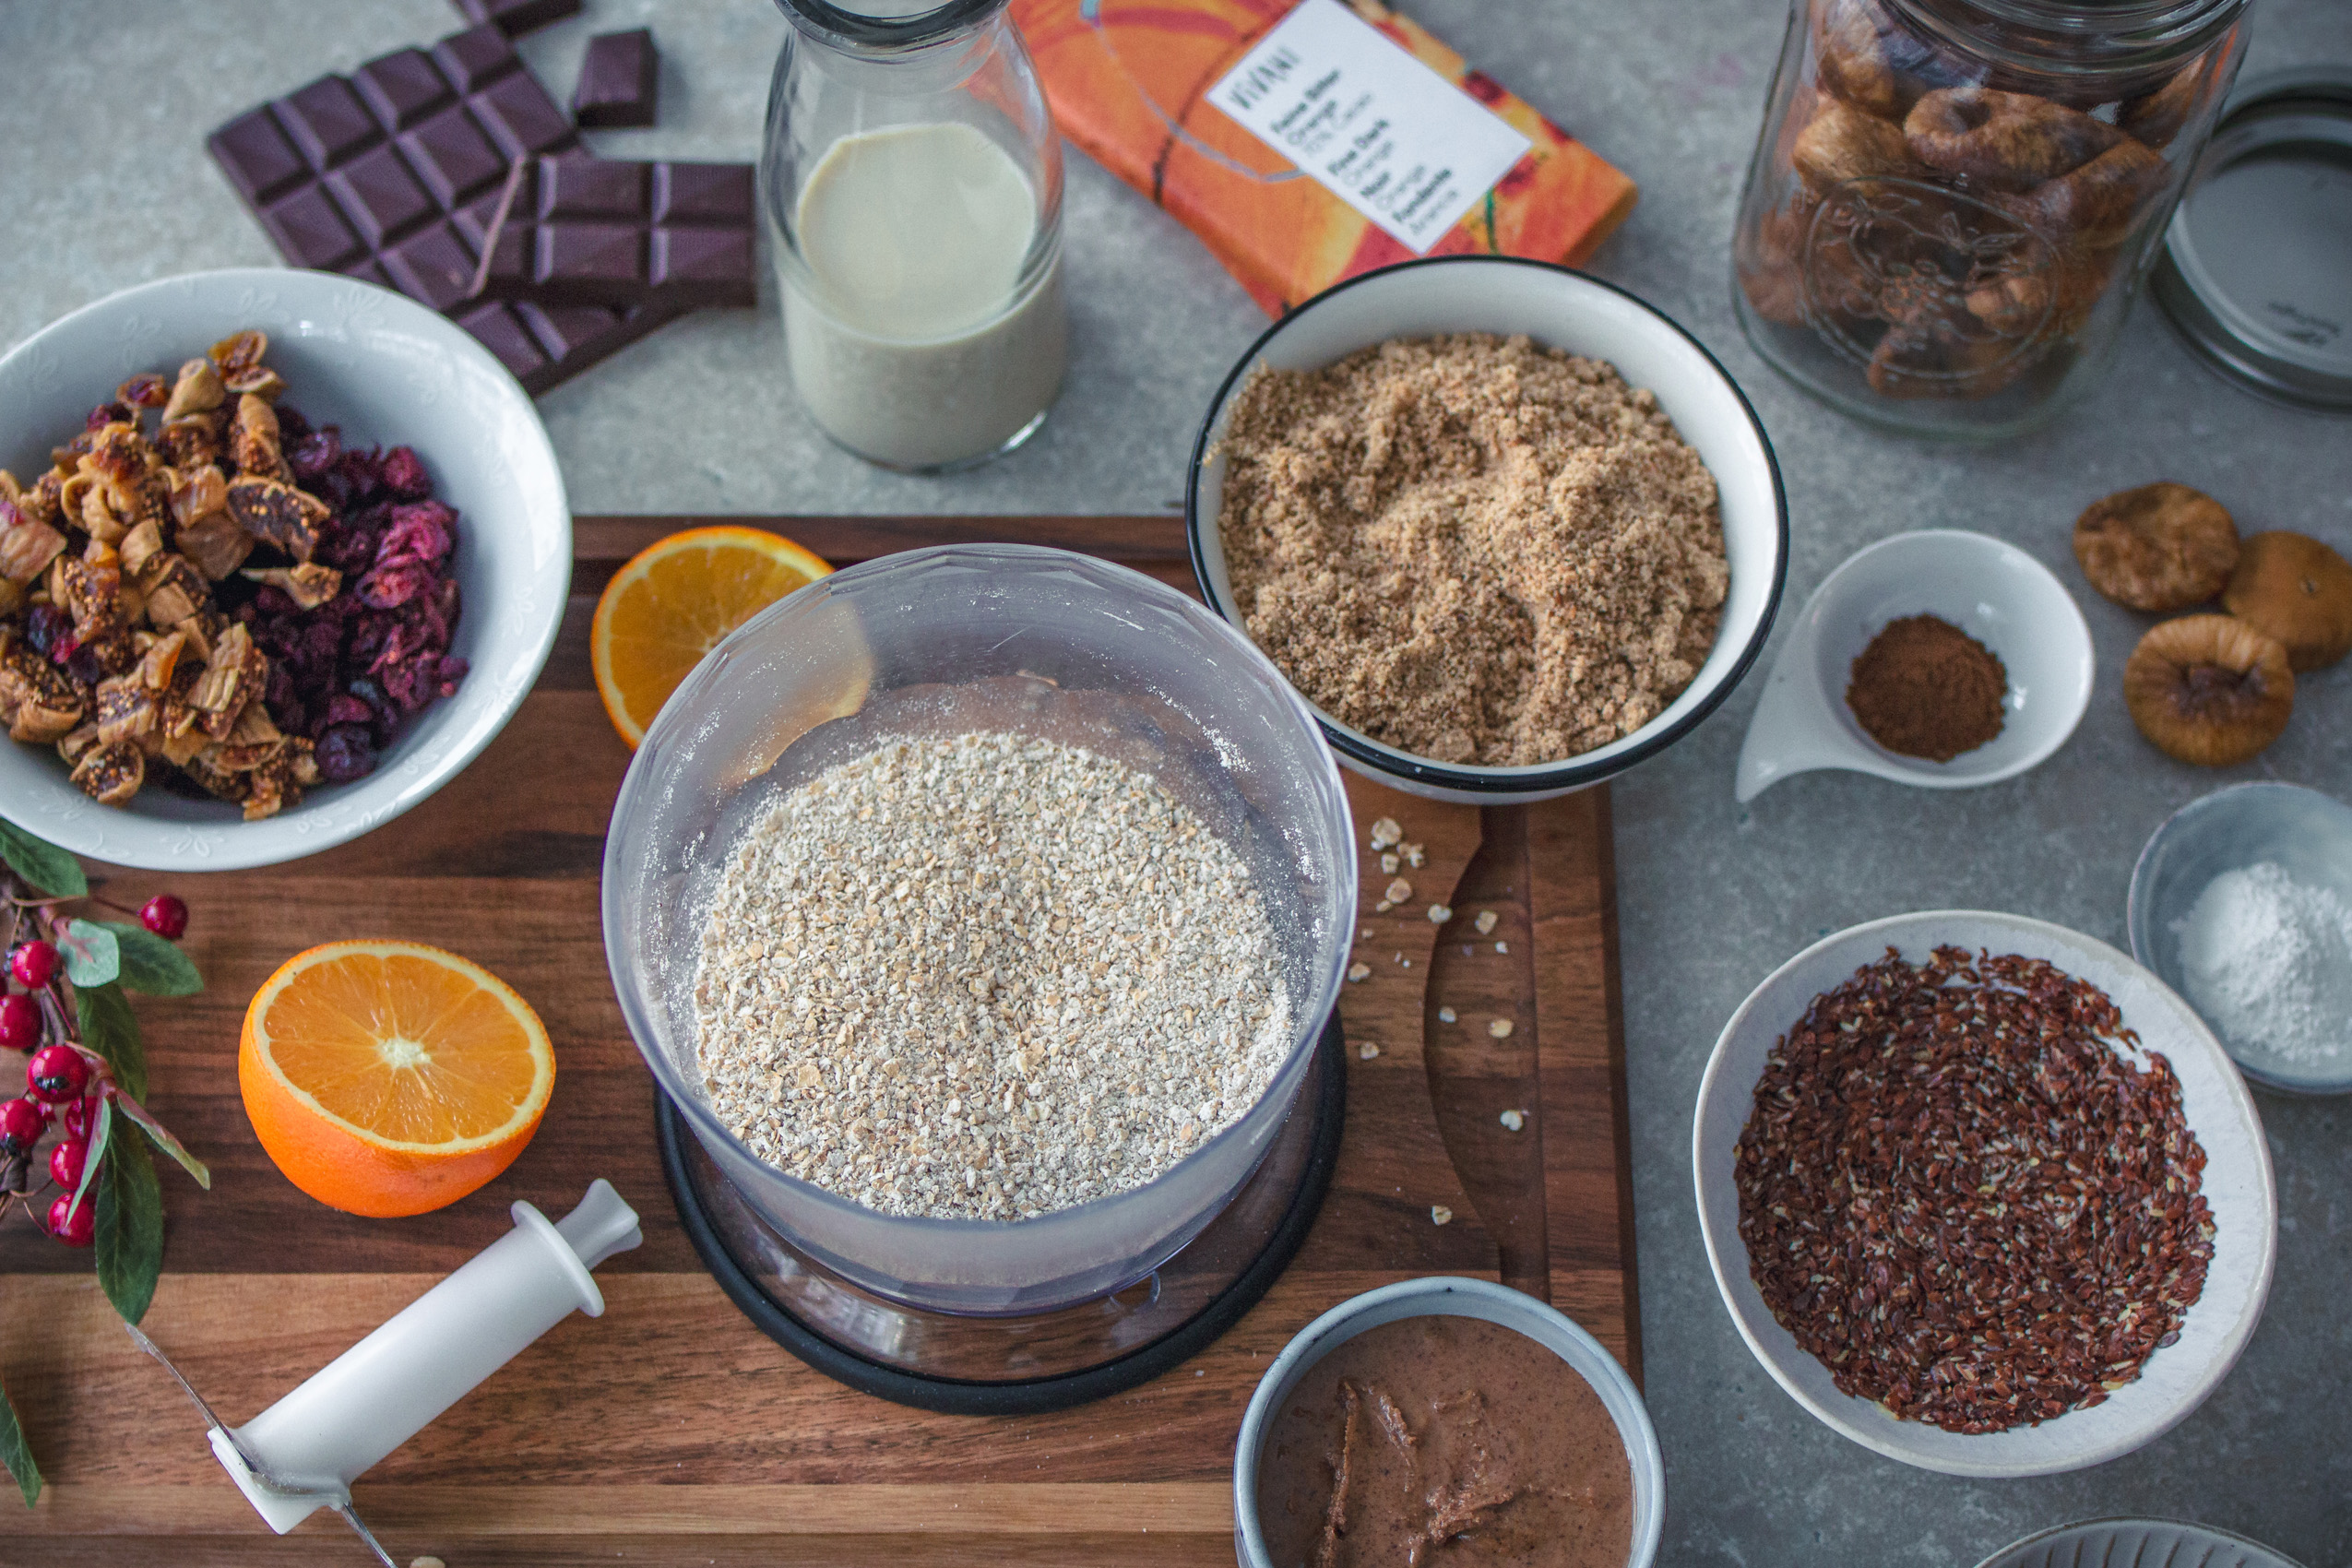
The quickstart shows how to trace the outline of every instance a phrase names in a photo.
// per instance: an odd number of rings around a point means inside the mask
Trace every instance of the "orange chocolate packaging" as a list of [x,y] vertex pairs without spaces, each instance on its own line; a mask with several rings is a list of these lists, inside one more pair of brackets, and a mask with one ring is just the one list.
[[[1289,163],[1206,100],[1208,91],[1292,9],[1291,0],[1013,0],[1011,10],[1031,49],[1060,128],[1072,142],[1194,231],[1267,312],[1277,315],[1343,279],[1412,257],[1414,252]],[[1498,254],[1570,264],[1581,263],[1630,212],[1637,194],[1633,181],[1417,24],[1372,0],[1349,0],[1350,8],[1399,47],[1478,101],[1532,143],[1529,150],[1426,255]]]

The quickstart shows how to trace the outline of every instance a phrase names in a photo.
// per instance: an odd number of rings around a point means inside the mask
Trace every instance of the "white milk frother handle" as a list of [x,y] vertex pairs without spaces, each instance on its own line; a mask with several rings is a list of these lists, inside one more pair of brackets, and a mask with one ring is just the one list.
[[[576,1308],[591,1317],[602,1314],[604,1301],[588,1271],[615,1253],[641,1244],[637,1216],[607,1182],[599,1178],[577,1207],[559,1224],[525,1201],[511,1206],[516,1227],[308,1380],[234,1432],[214,1431],[214,1449],[267,1522],[281,1535],[316,1508],[348,1501],[350,1484]],[[270,1485],[236,1458],[239,1451],[279,1484]]]

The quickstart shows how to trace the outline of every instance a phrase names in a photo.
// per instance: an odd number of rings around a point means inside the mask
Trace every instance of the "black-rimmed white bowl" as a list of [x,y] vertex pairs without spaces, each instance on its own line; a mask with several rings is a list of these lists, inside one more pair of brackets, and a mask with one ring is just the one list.
[[[2143,1447],[2190,1416],[2225,1378],[2258,1326],[2276,1261],[2278,1217],[2275,1178],[2259,1115],[2243,1081],[2213,1035],[2185,1002],[2129,956],[2096,939],[2049,922],[1999,911],[1942,909],[1898,915],[1851,927],[1812,944],[1763,980],[1723,1028],[1700,1084],[1693,1135],[1693,1179],[1705,1248],[1722,1300],[1751,1352],[1784,1391],[1825,1425],[1872,1452],[1922,1468],[1957,1476],[2009,1479],[2056,1474],[2106,1462]],[[2042,959],[2107,992],[2144,1051],[2163,1053],[2180,1081],[2183,1117],[2207,1156],[2201,1186],[2216,1230],[2204,1290],[2185,1314],[2175,1340],[2149,1355],[2136,1380],[2115,1389],[2103,1404],[2001,1431],[1969,1435],[1896,1417],[1876,1402],[1838,1390],[1832,1373],[1776,1319],[1755,1285],[1739,1223],[1736,1147],[1754,1109],[1754,1091],[1771,1055],[1814,1000],[1893,948],[1915,965],[1942,945]]]
[[1475,804],[1541,801],[1598,783],[1652,756],[1694,729],[1752,667],[1765,643],[1783,588],[1789,544],[1786,499],[1771,443],[1744,395],[1710,352],[1674,321],[1629,292],[1565,267],[1501,256],[1448,256],[1402,264],[1348,279],[1303,303],[1265,332],[1241,358],[1211,403],[1192,455],[1185,495],[1188,543],[1201,592],[1213,612],[1241,627],[1221,546],[1218,520],[1225,460],[1217,452],[1236,393],[1256,367],[1314,370],[1384,340],[1465,332],[1525,335],[1548,347],[1610,362],[1635,388],[1647,388],[1712,471],[1717,483],[1730,580],[1715,647],[1692,683],[1650,722],[1610,744],[1567,758],[1523,766],[1482,766],[1436,761],[1388,745],[1316,708],[1318,722],[1343,766],[1425,798]]
[[530,397],[485,349],[456,323],[386,289],[330,272],[244,267],[167,278],[106,296],[49,325],[0,357],[0,464],[28,483],[47,466],[47,457],[125,376],[147,370],[165,374],[233,332],[256,327],[269,336],[268,363],[288,381],[287,399],[315,424],[338,424],[350,445],[411,445],[422,458],[441,499],[460,514],[454,561],[461,607],[452,649],[471,666],[455,694],[417,714],[364,778],[311,789],[300,803],[265,820],[245,822],[234,803],[185,799],[152,782],[122,808],[99,804],[74,786],[53,748],[0,741],[0,815],[77,854],[121,865],[177,872],[241,870],[291,861],[358,837],[413,808],[454,778],[493,741],[519,707],[552,650],[566,605],[572,557],[571,522],[561,469]]

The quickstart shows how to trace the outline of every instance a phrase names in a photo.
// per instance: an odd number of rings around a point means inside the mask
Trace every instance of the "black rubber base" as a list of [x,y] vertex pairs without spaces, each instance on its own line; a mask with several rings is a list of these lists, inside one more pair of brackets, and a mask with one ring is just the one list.
[[815,1332],[765,1293],[723,1243],[684,1169],[685,1145],[691,1136],[667,1096],[657,1098],[657,1133],[662,1165],[685,1233],[726,1294],[758,1327],[804,1363],[861,1393],[915,1408],[948,1413],[1000,1416],[1035,1414],[1083,1405],[1134,1387],[1177,1366],[1217,1339],[1260,1301],[1302,1244],[1328,1190],[1339,1150],[1346,1106],[1346,1059],[1341,1025],[1335,1012],[1317,1044],[1320,1069],[1313,1104],[1298,1108],[1315,1117],[1312,1149],[1293,1199],[1256,1257],[1207,1305],[1158,1340],[1090,1368],[1025,1382],[978,1382],[925,1376],[873,1362]]

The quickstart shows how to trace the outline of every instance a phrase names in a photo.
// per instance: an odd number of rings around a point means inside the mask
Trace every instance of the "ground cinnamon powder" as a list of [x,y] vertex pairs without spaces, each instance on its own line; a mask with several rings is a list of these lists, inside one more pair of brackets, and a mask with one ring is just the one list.
[[1883,747],[1901,754],[1944,762],[1992,741],[2003,729],[2007,672],[1997,656],[1961,629],[1935,616],[1923,614],[1892,621],[1853,662],[1846,701],[1863,729]]
[[1648,721],[1686,687],[1712,647],[1728,580],[1715,481],[1647,391],[1631,388],[1613,367],[1511,337],[1461,335],[1381,343],[1316,372],[1259,372],[1239,393],[1226,435],[1219,533],[1241,618],[1252,637],[1306,696],[1332,717],[1393,746],[1439,761],[1518,766],[1562,759],[1613,742]]

